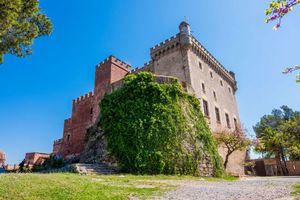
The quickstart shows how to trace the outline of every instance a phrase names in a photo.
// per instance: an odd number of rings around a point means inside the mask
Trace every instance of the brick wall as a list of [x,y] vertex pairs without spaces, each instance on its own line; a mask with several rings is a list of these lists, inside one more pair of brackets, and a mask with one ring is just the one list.
[[57,139],[59,140],[55,140],[53,144],[53,152],[52,152],[54,156],[61,157],[61,153],[62,145],[63,140],[61,139]]
[[84,147],[84,142],[86,130],[93,124],[93,119],[94,95],[91,93],[88,94],[73,100],[72,111],[72,115],[70,119],[65,120],[65,124],[64,129],[61,149],[62,153],[61,154],[63,158],[74,157],[72,156],[77,156],[83,151]]
[[65,159],[70,159],[79,156],[83,152],[84,148],[85,140],[85,136],[88,128],[92,126],[95,122],[100,112],[99,107],[99,103],[106,93],[110,93],[112,90],[112,83],[117,82],[122,79],[123,79],[125,75],[129,73],[130,69],[129,65],[123,62],[112,56],[110,56],[98,65],[96,66],[95,77],[94,93],[89,93],[74,100],[73,101],[71,118],[65,120],[63,134],[63,138],[54,142],[53,147],[53,155],[61,155]]

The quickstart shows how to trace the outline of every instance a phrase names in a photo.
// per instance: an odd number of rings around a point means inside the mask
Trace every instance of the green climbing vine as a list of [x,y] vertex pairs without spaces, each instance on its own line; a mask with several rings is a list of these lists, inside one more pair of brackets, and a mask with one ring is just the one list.
[[215,176],[220,176],[223,172],[222,166],[215,142],[208,126],[206,123],[201,111],[198,99],[184,92],[181,86],[175,78],[171,83],[158,84],[155,80],[153,74],[146,72],[142,72],[136,75],[132,74],[125,77],[123,87],[105,96],[100,104],[100,125],[103,129],[107,138],[108,150],[117,160],[122,169],[128,172],[144,174],[173,174],[194,175],[198,176],[202,175],[200,167],[201,163],[205,160],[210,162]]

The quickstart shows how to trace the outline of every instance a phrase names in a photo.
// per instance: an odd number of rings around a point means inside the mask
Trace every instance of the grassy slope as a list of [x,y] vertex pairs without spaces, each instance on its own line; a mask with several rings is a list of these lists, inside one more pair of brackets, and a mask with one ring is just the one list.
[[[161,176],[136,176],[132,175],[98,176],[83,176],[75,174],[4,174],[0,176],[0,199],[13,199],[20,200],[25,199],[36,200],[41,199],[45,200],[60,199],[78,199],[82,200],[87,199],[128,199],[128,197],[133,196],[144,199],[151,196],[161,194],[162,192],[175,188],[165,180],[199,180],[199,178],[193,177]],[[207,180],[221,180],[217,179],[211,178]],[[230,177],[225,180],[235,180]]]

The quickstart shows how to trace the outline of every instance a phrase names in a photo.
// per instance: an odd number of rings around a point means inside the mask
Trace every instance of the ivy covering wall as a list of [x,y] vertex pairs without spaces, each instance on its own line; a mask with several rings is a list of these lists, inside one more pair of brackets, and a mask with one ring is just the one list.
[[105,96],[100,105],[101,110],[99,124],[104,131],[107,140],[108,150],[116,159],[121,168],[127,172],[145,174],[172,174],[193,175],[198,176],[203,175],[202,171],[210,167],[211,171],[210,175],[219,176],[224,172],[222,166],[215,142],[208,126],[205,121],[200,108],[200,104],[197,98],[186,93],[176,79],[170,83],[160,84],[156,83],[153,74],[146,72],[142,72],[136,75],[132,74],[125,77],[123,87]]

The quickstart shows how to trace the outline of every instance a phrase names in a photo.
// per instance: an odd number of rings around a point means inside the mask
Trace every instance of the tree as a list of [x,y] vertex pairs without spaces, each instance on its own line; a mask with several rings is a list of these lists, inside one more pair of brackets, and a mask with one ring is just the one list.
[[224,130],[215,134],[215,137],[218,144],[224,146],[226,149],[226,154],[224,162],[224,168],[226,169],[229,159],[229,158],[233,152],[247,149],[247,147],[249,147],[251,143],[251,140],[247,138],[244,131],[240,129],[235,129],[233,132],[228,130]]
[[291,119],[287,120],[282,126],[282,131],[287,134],[288,138],[286,148],[287,148],[287,152],[289,159],[294,160],[300,160],[300,116],[296,116]]
[[30,172],[29,166],[25,164],[25,158],[19,165],[19,170],[18,171],[22,173],[26,173]]
[[[284,175],[288,175],[288,171],[286,165],[286,158],[292,159],[293,157],[297,157],[297,150],[299,150],[300,118],[300,112],[291,110],[288,106],[283,106],[279,109],[274,109],[271,114],[263,116],[260,121],[253,127],[258,141],[259,146],[256,147],[256,150],[259,151],[268,152],[270,156],[274,155],[277,163]],[[285,162],[283,166],[281,161]]]
[[34,39],[41,36],[48,35],[52,32],[52,25],[49,18],[44,14],[41,13],[38,0],[0,0],[0,64],[4,63],[3,62],[3,56],[6,54],[11,54],[15,55],[19,57],[24,57],[32,53],[31,45],[33,44]]

